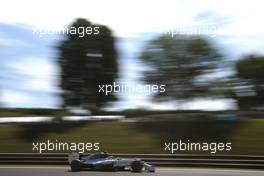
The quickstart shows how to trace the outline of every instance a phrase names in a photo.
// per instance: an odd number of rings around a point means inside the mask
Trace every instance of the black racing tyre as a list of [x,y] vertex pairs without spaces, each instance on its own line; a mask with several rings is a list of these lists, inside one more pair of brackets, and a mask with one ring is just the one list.
[[74,160],[70,163],[71,171],[74,172],[79,172],[81,169],[81,165],[80,161],[76,160]]
[[143,165],[141,161],[133,161],[131,164],[131,171],[134,172],[141,172],[143,167]]
[[115,171],[124,171],[125,169],[125,167],[123,166],[117,166],[119,167],[115,167],[114,170]]

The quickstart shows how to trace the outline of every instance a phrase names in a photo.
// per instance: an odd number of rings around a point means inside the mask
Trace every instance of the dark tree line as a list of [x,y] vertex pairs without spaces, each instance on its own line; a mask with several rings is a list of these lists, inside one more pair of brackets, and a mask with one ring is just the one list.
[[234,93],[234,98],[237,99],[237,102],[240,109],[263,109],[264,105],[264,56],[256,55],[248,55],[239,60],[236,64],[236,77]]
[[166,92],[164,93],[158,94],[155,96],[157,100],[183,100],[192,99],[196,97],[201,97],[209,94],[210,84],[205,80],[200,79],[198,78],[204,75],[213,72],[222,57],[214,47],[206,40],[200,37],[186,36],[174,36],[173,38],[169,36],[162,36],[148,43],[141,56],[144,62],[145,62],[152,68],[144,72],[144,80],[149,83],[164,84],[166,85]]
[[70,106],[76,106],[90,109],[95,108],[99,108],[103,106],[108,102],[116,100],[116,96],[112,94],[106,96],[102,93],[98,94],[98,85],[105,84],[111,84],[117,77],[118,73],[117,54],[115,46],[115,40],[110,29],[106,26],[93,24],[85,19],[78,19],[69,27],[99,27],[99,34],[84,35],[83,37],[77,36],[79,35],[69,33],[66,37],[60,44],[58,48],[59,52],[58,62],[61,70],[60,86],[64,92],[61,95],[64,103],[63,104],[65,107]]
[[[158,93],[153,96],[153,100],[161,100],[165,101],[176,100],[191,100],[197,97],[223,97],[235,99],[240,109],[251,109],[264,107],[264,78],[263,74],[264,68],[264,56],[249,55],[237,61],[234,68],[237,75],[220,80],[209,81],[202,76],[209,75],[213,74],[224,59],[218,50],[208,40],[201,37],[193,36],[177,36],[171,37],[165,36],[161,36],[148,42],[140,57],[144,63],[148,65],[149,69],[145,70],[143,79],[146,83],[153,84],[166,85],[166,93]],[[108,95],[98,92],[98,85],[112,84],[118,78],[118,71],[117,54],[115,46],[115,39],[110,29],[103,25],[96,25],[84,19],[78,19],[69,27],[99,27],[99,34],[93,35],[85,35],[81,37],[75,34],[68,34],[58,47],[59,54],[58,61],[61,71],[60,86],[63,91],[61,95],[64,107],[75,106],[91,109],[96,108],[100,108],[110,102],[117,100],[117,96],[113,94]]]
[[202,79],[201,78],[206,75],[210,77],[223,62],[227,61],[209,41],[199,36],[177,36],[171,37],[165,36],[161,36],[149,42],[142,53],[141,58],[150,68],[144,72],[144,81],[147,83],[162,84],[166,84],[166,93],[156,94],[154,97],[155,100],[163,100],[167,101],[172,100],[191,100],[198,97],[203,98],[209,97],[214,98],[231,98],[235,99],[240,110],[257,109],[263,109],[264,105],[264,56],[254,55],[249,55],[241,58],[235,62],[233,70],[234,68],[236,74],[228,77],[214,80]]

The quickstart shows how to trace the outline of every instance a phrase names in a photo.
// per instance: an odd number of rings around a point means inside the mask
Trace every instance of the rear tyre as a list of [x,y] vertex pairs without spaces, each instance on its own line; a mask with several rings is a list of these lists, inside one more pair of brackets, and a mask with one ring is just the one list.
[[81,169],[81,165],[80,161],[76,160],[73,160],[70,165],[72,173],[73,172],[79,172]]
[[114,170],[115,171],[124,171],[125,169],[125,167],[121,166],[117,166],[119,167],[115,167]]
[[131,171],[134,172],[141,172],[143,167],[143,165],[141,161],[133,161],[131,164]]

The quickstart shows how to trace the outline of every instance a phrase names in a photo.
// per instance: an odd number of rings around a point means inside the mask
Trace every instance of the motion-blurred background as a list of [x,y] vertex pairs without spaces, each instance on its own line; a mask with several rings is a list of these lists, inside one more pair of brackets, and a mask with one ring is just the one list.
[[[163,146],[165,141],[182,140],[217,142],[232,142],[232,151],[217,154],[250,154],[263,155],[264,136],[264,79],[263,75],[264,67],[264,27],[261,22],[264,14],[260,1],[225,1],[213,2],[208,0],[198,1],[129,1],[86,1],[78,0],[66,2],[58,1],[43,1],[38,2],[9,0],[1,3],[0,15],[0,152],[32,152],[32,142],[49,140],[73,141],[87,141],[100,142],[102,150],[118,153],[164,153]],[[159,85],[166,85],[166,92],[146,94],[136,92],[103,94],[98,91],[98,85],[114,84],[113,82],[130,86]],[[100,26],[100,34],[81,36],[58,32],[71,27],[90,27]]]

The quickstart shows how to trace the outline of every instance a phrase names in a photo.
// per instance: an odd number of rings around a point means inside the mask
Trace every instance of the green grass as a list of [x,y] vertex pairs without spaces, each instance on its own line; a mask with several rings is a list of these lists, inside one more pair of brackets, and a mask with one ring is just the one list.
[[233,150],[233,153],[238,154],[242,153],[245,154],[259,154],[264,155],[264,119],[258,119],[256,120],[246,120],[242,127],[234,131],[234,132],[230,137],[229,135],[229,140],[233,142],[233,147],[238,150]]
[[129,123],[103,122],[105,123],[95,123],[80,127],[73,128],[63,132],[52,132],[52,131],[41,133],[39,137],[35,137],[32,139],[23,139],[20,134],[24,132],[24,127],[10,125],[6,126],[6,125],[0,127],[0,142],[1,140],[0,151],[3,152],[32,152],[32,142],[42,142],[48,139],[52,141],[56,140],[63,142],[99,142],[101,149],[110,152],[119,153],[129,153],[138,152],[142,151],[143,153],[147,151],[158,152],[157,147],[155,151],[153,146],[157,146],[156,143],[158,140],[155,135],[149,133],[141,132],[138,130],[133,129],[133,125]]
[[[11,152],[32,152],[32,142],[43,142],[47,140],[55,141],[56,140],[63,142],[99,142],[102,151],[107,151],[113,153],[164,153],[163,148],[164,142],[172,142],[180,139],[185,140],[189,139],[193,141],[202,141],[207,142],[214,141],[225,142],[229,141],[232,142],[232,151],[226,153],[222,152],[216,154],[243,154],[264,155],[264,120],[222,121],[202,120],[204,121],[180,121],[148,122],[138,122],[134,123],[116,122],[96,122],[92,123],[68,125],[59,123],[55,124],[29,125],[0,125],[0,153]],[[208,152],[203,154],[209,154]]]

